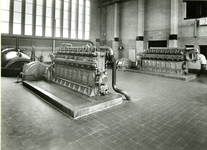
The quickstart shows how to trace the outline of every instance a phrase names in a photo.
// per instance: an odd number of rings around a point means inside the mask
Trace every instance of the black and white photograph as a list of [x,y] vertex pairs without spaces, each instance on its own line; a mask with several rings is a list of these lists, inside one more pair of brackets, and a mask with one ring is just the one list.
[[207,150],[207,29],[207,0],[0,0],[1,10],[1,72],[1,89],[1,110],[0,114],[1,136],[0,141],[2,150]]

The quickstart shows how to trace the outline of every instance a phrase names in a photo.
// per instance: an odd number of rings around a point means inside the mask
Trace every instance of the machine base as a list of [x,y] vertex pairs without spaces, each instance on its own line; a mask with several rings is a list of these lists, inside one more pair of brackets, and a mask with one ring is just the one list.
[[173,74],[159,72],[147,71],[143,70],[129,69],[125,69],[127,70],[123,70],[125,71],[138,73],[150,75],[163,77],[165,78],[169,78],[179,80],[188,81],[192,80],[196,78],[196,74],[190,73],[186,74],[188,75]]
[[89,97],[85,95],[79,93],[57,84],[56,83],[41,81],[23,81],[23,85],[41,97],[53,106],[68,115],[75,119],[101,110],[121,104],[123,102],[122,97],[122,95],[110,93],[109,95],[101,96]]

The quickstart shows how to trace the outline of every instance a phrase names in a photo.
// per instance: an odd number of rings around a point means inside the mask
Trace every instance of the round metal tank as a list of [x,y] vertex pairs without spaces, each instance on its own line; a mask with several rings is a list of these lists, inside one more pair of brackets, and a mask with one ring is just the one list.
[[8,48],[1,51],[1,74],[2,76],[6,76],[15,77],[19,75],[21,71],[24,64],[29,62],[31,61],[29,56],[28,56],[22,52],[21,51],[19,48],[18,50],[15,48]]

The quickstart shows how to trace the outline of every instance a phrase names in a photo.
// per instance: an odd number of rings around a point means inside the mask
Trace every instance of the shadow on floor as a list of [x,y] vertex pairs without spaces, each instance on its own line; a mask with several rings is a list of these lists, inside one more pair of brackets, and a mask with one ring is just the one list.
[[203,75],[201,75],[194,79],[189,82],[195,82],[203,84],[207,84],[207,75],[205,74]]

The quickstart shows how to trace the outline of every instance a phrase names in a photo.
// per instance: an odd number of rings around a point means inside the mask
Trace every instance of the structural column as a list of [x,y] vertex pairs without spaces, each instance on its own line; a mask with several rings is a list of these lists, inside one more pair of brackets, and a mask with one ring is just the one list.
[[178,0],[171,0],[171,15],[170,26],[170,30],[169,43],[169,47],[177,47],[177,42],[178,26]]
[[118,52],[119,46],[119,3],[115,3],[114,6],[114,38],[112,43],[112,47],[114,51],[115,57],[117,60],[118,58],[118,54],[119,56]]
[[138,23],[137,28],[138,26],[137,30],[139,31],[137,31],[136,44],[136,49],[137,53],[142,52],[143,52],[144,46],[144,0],[138,0],[138,20],[137,25]]

